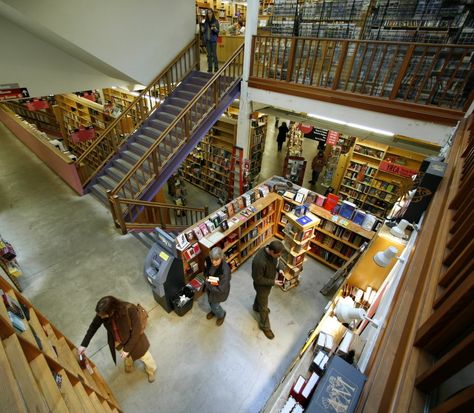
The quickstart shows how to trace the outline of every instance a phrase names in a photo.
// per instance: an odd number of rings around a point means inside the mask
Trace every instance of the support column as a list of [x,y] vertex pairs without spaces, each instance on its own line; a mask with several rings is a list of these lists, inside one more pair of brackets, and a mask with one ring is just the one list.
[[248,0],[247,7],[245,33],[245,43],[244,54],[243,73],[241,87],[237,133],[236,145],[243,148],[243,157],[249,159],[249,146],[250,120],[250,115],[252,111],[251,104],[248,98],[248,82],[251,59],[253,58],[251,54],[252,36],[257,34],[259,4],[259,0]]

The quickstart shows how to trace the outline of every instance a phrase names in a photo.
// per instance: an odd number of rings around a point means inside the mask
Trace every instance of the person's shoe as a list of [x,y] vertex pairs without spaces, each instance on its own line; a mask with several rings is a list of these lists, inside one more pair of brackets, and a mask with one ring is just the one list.
[[216,320],[216,325],[219,326],[223,324],[226,314],[223,316],[225,317],[219,318]]
[[155,381],[156,377],[156,371],[155,371],[151,373],[147,373],[148,377],[148,381],[149,383],[153,383]]
[[130,373],[134,370],[133,361],[131,357],[126,357],[124,360],[124,369],[126,373]]
[[[258,312],[259,312],[259,309],[257,307],[253,306],[253,311]],[[271,311],[269,307],[268,309],[268,313],[272,312]]]
[[210,73],[212,73],[212,68],[210,71],[208,68],[207,72]]
[[213,318],[214,317],[214,313],[212,311],[210,312],[206,315],[206,318],[209,320]]
[[271,338],[272,340],[275,336],[271,329],[264,329],[263,332],[267,338],[271,340]]

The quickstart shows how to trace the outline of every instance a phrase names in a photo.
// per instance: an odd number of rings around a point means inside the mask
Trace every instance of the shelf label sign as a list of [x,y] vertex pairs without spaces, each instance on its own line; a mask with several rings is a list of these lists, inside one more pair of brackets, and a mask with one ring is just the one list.
[[386,161],[382,161],[379,166],[379,169],[382,171],[389,172],[406,178],[410,178],[418,173],[417,171],[403,166],[391,163]]
[[27,88],[12,88],[8,89],[0,89],[0,101],[13,100],[25,98],[30,96],[28,91]]
[[338,142],[340,134],[337,132],[330,130],[329,130],[327,135],[326,142],[329,145],[335,146]]

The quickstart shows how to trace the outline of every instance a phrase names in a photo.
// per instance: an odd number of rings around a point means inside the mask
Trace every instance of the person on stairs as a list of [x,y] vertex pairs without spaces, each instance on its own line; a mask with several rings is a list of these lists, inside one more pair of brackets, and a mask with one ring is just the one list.
[[320,174],[325,164],[324,152],[320,150],[314,158],[313,157],[311,168],[312,166],[312,179],[308,182],[314,186],[317,182]]
[[221,248],[215,247],[210,250],[209,257],[206,258],[204,266],[204,275],[206,279],[205,286],[208,295],[208,299],[211,310],[205,317],[209,320],[216,317],[216,325],[219,326],[223,324],[226,314],[225,310],[221,307],[221,303],[227,300],[230,290],[230,283],[231,273],[230,268],[224,258],[224,254]]
[[135,305],[118,299],[112,296],[105,296],[100,299],[95,307],[96,314],[78,350],[79,355],[84,353],[91,340],[102,324],[107,331],[108,344],[115,364],[116,364],[116,356],[115,349],[120,352],[121,359],[124,359],[125,372],[130,373],[133,369],[133,362],[138,359],[144,363],[149,383],[155,382],[156,364],[149,350],[150,344],[145,334],[141,325],[138,307]]
[[208,68],[208,72],[211,73],[214,66],[214,70],[216,73],[218,69],[217,50],[217,41],[220,28],[219,23],[212,9],[208,9],[204,23],[203,32],[204,41],[206,46],[207,54]]
[[252,273],[253,283],[256,294],[253,306],[253,310],[259,313],[259,327],[268,339],[274,339],[274,334],[271,329],[269,317],[270,310],[268,307],[268,300],[271,290],[274,285],[281,286],[283,281],[276,279],[278,268],[278,261],[283,249],[283,245],[281,241],[276,240],[271,242],[266,246],[260,249],[255,255],[252,262]]

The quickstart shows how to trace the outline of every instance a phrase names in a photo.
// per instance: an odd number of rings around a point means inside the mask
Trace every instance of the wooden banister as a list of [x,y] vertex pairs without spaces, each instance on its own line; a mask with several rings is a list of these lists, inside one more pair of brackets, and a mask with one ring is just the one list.
[[150,113],[158,107],[161,102],[192,69],[199,67],[199,56],[196,52],[196,45],[200,42],[196,36],[155,78],[117,118],[113,120],[103,133],[81,154],[76,163],[83,186],[87,184],[118,151],[122,145],[127,140],[130,131],[125,129],[122,125],[122,120],[132,119],[133,123],[132,130],[136,130],[148,117]]
[[[108,193],[109,202],[116,226],[121,228],[124,233],[129,226],[123,216],[128,217],[128,222],[132,223],[134,219],[133,215],[150,205],[140,203],[140,197],[157,178],[167,163],[190,139],[195,129],[199,127],[206,115],[218,105],[222,97],[241,80],[243,65],[243,45],[241,45],[230,58],[213,76],[208,82],[193,98],[180,113],[166,128],[129,171],[121,180],[113,190]],[[172,208],[168,206],[167,210],[188,210],[183,207]],[[160,152],[160,148],[168,148],[166,157]],[[174,139],[172,146],[167,138]]]
[[[397,104],[392,114],[426,120],[454,124],[460,119],[474,97],[469,80],[474,76],[474,46],[461,44],[439,44],[386,41],[359,40],[257,35],[252,39],[253,49],[249,85],[252,87],[361,108],[359,101],[365,99],[368,110],[372,110],[390,113],[390,105]],[[383,100],[389,105],[389,110],[377,103],[376,99]],[[414,104],[417,111],[411,110]]]

